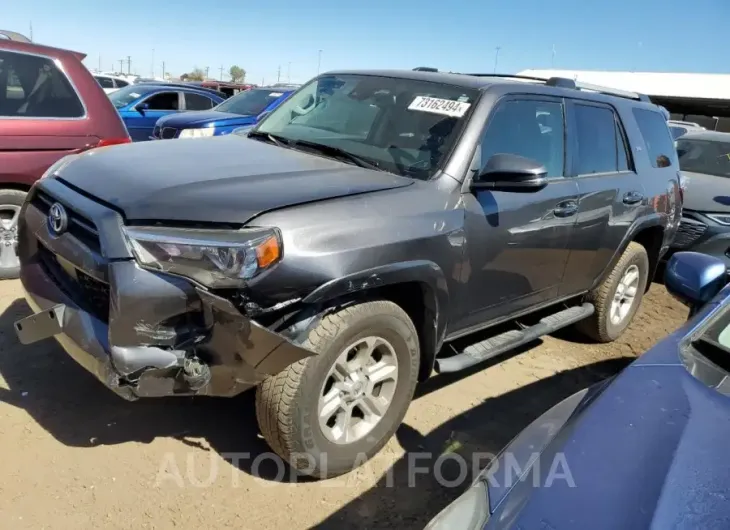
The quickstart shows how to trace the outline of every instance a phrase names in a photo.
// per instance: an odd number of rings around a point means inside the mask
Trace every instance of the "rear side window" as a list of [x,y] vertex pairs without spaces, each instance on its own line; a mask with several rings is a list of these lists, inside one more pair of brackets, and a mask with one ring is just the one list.
[[96,81],[97,81],[102,88],[109,89],[113,89],[114,87],[114,83],[112,79],[107,77],[101,76],[95,76]]
[[207,110],[212,108],[214,104],[210,98],[197,94],[189,93],[185,93],[186,105],[186,110]]
[[64,73],[60,71],[51,59],[0,50],[0,117],[57,118],[78,118],[84,116],[83,104]]
[[117,88],[122,88],[128,86],[129,83],[126,81],[120,79],[116,79],[115,82]]
[[630,170],[630,164],[629,157],[623,135],[615,112],[611,108],[575,103],[574,108],[575,120],[578,148],[574,171],[578,175],[587,175],[601,173],[612,173]]
[[652,166],[656,168],[663,168],[671,166],[675,151],[673,139],[663,115],[657,112],[645,109],[634,108],[633,113],[643,138],[646,144],[647,152]]

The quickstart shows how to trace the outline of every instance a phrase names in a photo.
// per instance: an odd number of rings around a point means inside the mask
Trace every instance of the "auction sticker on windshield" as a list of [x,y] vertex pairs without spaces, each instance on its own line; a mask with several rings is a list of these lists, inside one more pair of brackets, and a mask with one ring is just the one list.
[[470,103],[445,99],[422,96],[417,96],[408,107],[409,110],[438,114],[458,118],[463,117],[471,105]]

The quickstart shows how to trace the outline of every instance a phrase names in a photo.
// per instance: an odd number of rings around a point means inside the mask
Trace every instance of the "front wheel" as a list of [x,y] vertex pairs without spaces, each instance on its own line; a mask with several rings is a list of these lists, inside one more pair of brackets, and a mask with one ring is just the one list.
[[387,443],[401,423],[414,394],[420,359],[417,332],[410,318],[399,306],[389,301],[373,301],[353,305],[327,315],[309,334],[303,346],[319,354],[293,364],[282,372],[265,380],[257,389],[256,409],[259,426],[270,447],[301,474],[323,478],[334,477],[352,470],[372,457]]
[[18,190],[8,189],[0,190],[0,279],[18,278],[20,266],[17,254],[18,230],[18,221],[20,210],[26,198],[26,192]]

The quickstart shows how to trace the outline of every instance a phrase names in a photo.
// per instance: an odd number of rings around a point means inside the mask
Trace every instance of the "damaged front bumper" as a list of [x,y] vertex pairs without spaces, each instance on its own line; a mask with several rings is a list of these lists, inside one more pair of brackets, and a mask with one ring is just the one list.
[[[16,322],[16,332],[21,342],[29,343],[53,336],[69,355],[111,389],[126,399],[174,395],[233,396],[313,353],[245,317],[229,300],[202,289],[182,278],[140,268],[131,257],[122,234],[121,218],[114,212],[52,180],[43,180],[21,212],[18,252],[21,262],[21,279],[28,302],[35,314]],[[48,220],[48,210],[54,202],[61,203],[69,213],[69,229],[61,234],[52,233]]]

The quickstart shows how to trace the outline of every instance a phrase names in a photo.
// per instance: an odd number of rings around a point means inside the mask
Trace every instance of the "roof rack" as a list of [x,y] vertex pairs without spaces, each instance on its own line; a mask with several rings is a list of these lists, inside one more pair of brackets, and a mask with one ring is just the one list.
[[32,41],[21,33],[5,30],[0,29],[0,36],[4,36],[8,39],[12,41],[27,43],[31,43]]
[[[460,75],[465,75],[479,77],[489,77],[513,79],[520,79],[528,81],[535,81],[544,83],[548,86],[552,86],[560,88],[583,90],[591,91],[603,94],[616,96],[644,102],[652,102],[647,95],[634,92],[581,82],[572,79],[560,77],[552,77],[547,79],[538,77],[513,74],[481,73],[457,73]],[[438,69],[429,67],[419,67],[412,69],[415,71],[421,71],[438,72]]]

